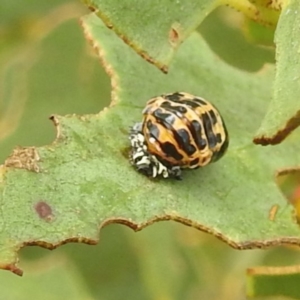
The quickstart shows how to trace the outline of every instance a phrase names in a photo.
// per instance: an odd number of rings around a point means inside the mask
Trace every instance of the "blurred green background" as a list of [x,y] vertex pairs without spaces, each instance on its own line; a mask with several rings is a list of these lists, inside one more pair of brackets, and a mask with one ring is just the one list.
[[[122,225],[114,224],[103,228],[100,235],[101,242],[95,247],[82,244],[70,244],[62,246],[52,252],[38,247],[26,247],[20,251],[20,265],[25,271],[23,279],[4,271],[0,271],[0,300],[39,299],[151,299],[159,300],[178,299],[224,299],[237,300],[245,299],[245,268],[261,265],[280,265],[299,264],[300,260],[297,249],[280,247],[267,250],[257,250],[237,251],[213,237],[186,226],[172,222],[159,222],[137,233]],[[16,146],[38,146],[51,143],[55,137],[54,127],[48,119],[51,114],[84,114],[97,113],[110,102],[110,81],[83,35],[78,19],[89,11],[80,2],[57,0],[28,0],[25,5],[19,0],[1,0],[0,5],[0,161],[1,164]],[[260,33],[265,31],[260,28],[255,28],[238,13],[226,8],[221,8],[212,13],[201,25],[199,30],[217,55],[232,65],[250,72],[258,71],[266,63],[274,63],[274,48],[260,47],[251,43],[253,30]],[[262,37],[262,41],[270,41],[271,31],[266,31],[267,38]]]

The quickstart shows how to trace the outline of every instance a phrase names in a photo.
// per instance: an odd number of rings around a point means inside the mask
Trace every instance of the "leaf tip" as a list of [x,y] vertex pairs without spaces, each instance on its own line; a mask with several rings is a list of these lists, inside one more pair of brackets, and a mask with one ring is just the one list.
[[15,274],[19,276],[23,276],[23,270],[19,269],[21,268],[16,267],[16,265],[14,264],[7,264],[9,265],[5,265],[1,266],[0,264],[0,269],[2,269],[10,271]]

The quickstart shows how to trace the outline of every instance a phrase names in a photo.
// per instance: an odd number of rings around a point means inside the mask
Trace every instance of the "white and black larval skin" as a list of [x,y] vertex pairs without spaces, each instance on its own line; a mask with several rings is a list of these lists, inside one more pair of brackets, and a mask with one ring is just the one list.
[[145,175],[152,177],[156,177],[160,175],[164,178],[172,177],[176,179],[181,180],[181,170],[179,166],[172,166],[168,167],[158,160],[156,156],[149,153],[146,145],[144,136],[142,133],[142,123],[137,123],[130,129],[130,133],[129,137],[131,145],[130,162],[137,170]]

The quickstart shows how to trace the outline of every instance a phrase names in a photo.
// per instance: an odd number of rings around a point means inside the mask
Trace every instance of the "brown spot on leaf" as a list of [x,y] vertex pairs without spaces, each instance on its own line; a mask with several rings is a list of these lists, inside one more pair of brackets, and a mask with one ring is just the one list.
[[37,163],[40,159],[39,155],[35,147],[27,147],[25,148],[19,147],[15,149],[14,149],[12,154],[8,157],[4,163],[5,168],[6,167],[11,167],[15,168],[26,169],[30,171],[38,172],[41,170],[40,169]]
[[171,44],[175,44],[177,42],[179,35],[177,31],[175,30],[177,29],[171,28],[169,35],[169,37]]
[[169,40],[172,46],[176,47],[178,44],[180,40],[180,35],[181,27],[179,23],[174,23],[171,28],[169,32]]
[[279,208],[279,205],[275,204],[277,205],[273,205],[270,210],[269,213],[269,220],[274,221]]
[[37,213],[41,219],[43,219],[48,222],[52,221],[54,217],[53,214],[52,209],[50,205],[43,201],[38,201],[40,202],[36,203],[35,207],[34,207]]

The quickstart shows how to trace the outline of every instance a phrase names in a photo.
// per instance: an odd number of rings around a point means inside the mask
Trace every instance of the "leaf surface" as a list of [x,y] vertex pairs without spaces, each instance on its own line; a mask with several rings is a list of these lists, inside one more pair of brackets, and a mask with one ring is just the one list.
[[270,104],[266,115],[254,139],[255,143],[264,145],[280,143],[289,134],[300,124],[300,103],[299,99],[300,89],[300,77],[299,73],[300,61],[300,3],[296,0],[291,0],[284,7],[281,13],[275,34],[276,52],[276,74],[274,82],[272,100]]
[[[228,5],[240,11],[247,17],[258,23],[274,28],[278,21],[275,40],[277,48],[277,72],[273,89],[272,101],[267,113],[258,130],[254,139],[255,143],[264,145],[280,143],[289,133],[300,124],[300,107],[297,101],[300,87],[298,69],[300,58],[299,45],[300,25],[300,19],[299,15],[300,7],[299,1],[295,0],[289,1],[234,1],[228,0],[216,1],[212,0],[198,1],[173,1],[168,0],[145,2],[130,0],[121,1],[115,0],[83,0],[102,20],[108,26],[140,55],[166,73],[177,48],[201,23],[208,14],[217,7],[223,4]],[[256,39],[265,38],[253,32]]]
[[[291,210],[275,184],[274,177],[276,169],[296,164],[299,160],[299,146],[296,135],[291,135],[284,146],[268,147],[254,146],[251,141],[253,133],[263,115],[271,93],[270,88],[274,72],[270,66],[257,73],[249,73],[230,67],[213,54],[199,34],[195,33],[181,46],[170,68],[170,73],[166,75],[140,57],[110,30],[94,14],[81,19],[85,34],[97,52],[112,80],[113,94],[111,106],[97,115],[82,115],[55,116],[53,120],[57,127],[58,136],[55,142],[49,146],[16,150],[1,169],[0,201],[1,205],[0,258],[2,267],[18,272],[16,250],[27,244],[37,244],[50,248],[69,241],[94,243],[98,241],[99,228],[110,222],[121,222],[137,230],[158,220],[175,220],[213,234],[236,248],[245,249],[283,243],[300,244],[298,227],[293,220]],[[183,182],[172,180],[152,180],[137,173],[128,163],[128,127],[141,120],[141,111],[149,97],[173,91],[185,91],[207,98],[218,107],[225,119],[231,139],[229,151],[221,161],[198,170],[184,172]],[[275,206],[279,209],[270,218],[270,212]]]
[[113,0],[84,0],[85,3],[96,12],[106,25],[114,31],[140,55],[166,72],[176,49],[199,25],[204,18],[219,4],[219,1],[213,0],[207,0],[195,1],[191,0],[185,1],[178,0],[176,1],[162,0],[157,0],[146,2],[127,0],[123,1]]

